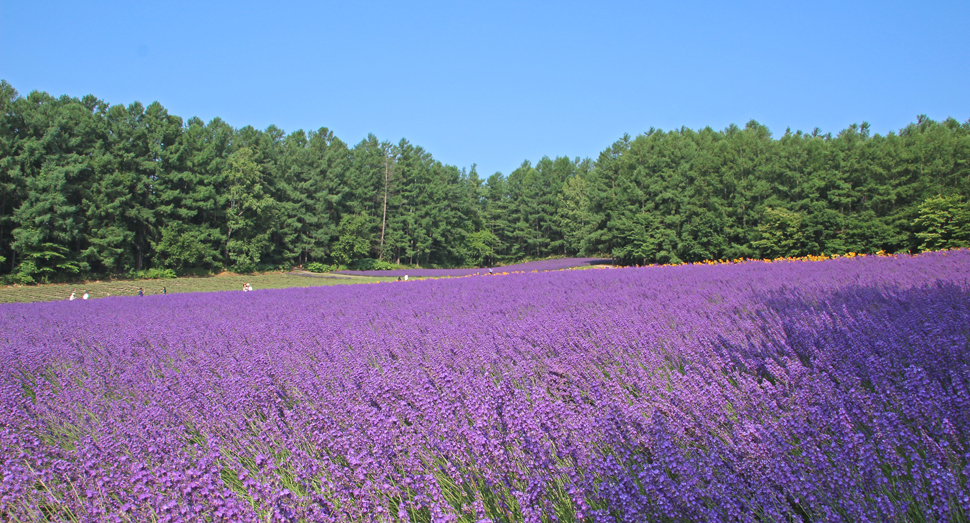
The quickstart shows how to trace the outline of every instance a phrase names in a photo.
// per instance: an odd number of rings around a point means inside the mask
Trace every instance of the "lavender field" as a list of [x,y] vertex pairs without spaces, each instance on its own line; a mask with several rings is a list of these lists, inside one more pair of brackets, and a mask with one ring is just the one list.
[[189,294],[0,306],[0,521],[561,521],[967,521],[970,514],[970,250],[915,256],[530,273],[487,277],[235,293]]
[[[493,268],[493,274],[527,272],[542,272],[583,267],[599,264],[610,264],[612,260],[597,258],[559,258],[561,259],[540,260]],[[489,268],[454,269],[408,269],[361,271],[336,271],[337,274],[355,275],[360,276],[389,277],[408,275],[412,277],[454,277],[480,275],[488,275]]]

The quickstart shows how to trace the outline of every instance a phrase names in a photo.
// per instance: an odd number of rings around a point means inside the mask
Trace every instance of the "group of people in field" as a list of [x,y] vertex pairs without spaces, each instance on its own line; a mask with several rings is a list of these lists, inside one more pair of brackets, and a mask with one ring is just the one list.
[[[254,290],[251,284],[247,282],[248,283],[244,283],[242,290],[244,292],[250,292]],[[141,287],[139,287],[137,294],[140,298],[144,296],[144,289]],[[71,295],[68,299],[71,301],[77,300],[76,293],[72,291]],[[85,300],[89,299],[89,293],[86,290],[80,298]],[[166,295],[167,291],[166,287],[162,287],[161,294]],[[404,275],[402,280],[407,281],[408,279],[408,275]],[[492,269],[488,268],[489,274],[492,274]],[[398,277],[398,281],[401,281],[402,277]]]
[[[73,290],[68,299],[69,301],[73,301],[77,299],[76,292]],[[136,294],[140,297],[144,297],[144,288],[140,286]],[[88,291],[84,291],[80,299],[86,300],[90,298]],[[162,286],[161,292],[162,296],[167,294],[167,288]]]
[[[492,275],[493,273],[492,267],[491,269],[489,266],[488,271],[488,275]],[[408,281],[408,276],[406,273],[403,277],[403,281]],[[402,277],[400,276],[398,276],[397,281],[402,281]]]
[[[250,292],[254,290],[251,284],[247,282],[243,286],[243,292]],[[78,299],[75,291],[72,291],[68,299],[69,301],[73,301]],[[140,287],[139,288],[136,294],[140,297],[144,297],[145,293],[144,288]],[[90,298],[88,291],[84,291],[80,299],[86,300]],[[167,294],[167,288],[162,286],[161,292],[162,296]]]
[[[242,290],[244,292],[250,292],[254,290],[251,284],[247,282],[248,283],[244,283]],[[141,287],[139,287],[137,294],[140,298],[144,296],[144,289]],[[71,301],[77,300],[76,293],[72,291],[71,295],[68,299]],[[81,299],[86,300],[90,297],[88,292],[84,291],[83,296],[82,294]],[[161,294],[166,295],[167,291],[166,287],[162,287]],[[403,278],[404,282],[408,280],[408,275],[404,275]],[[488,268],[489,274],[492,274],[492,269]],[[402,277],[398,277],[398,281],[401,281]]]
[[[251,284],[247,282],[243,284],[242,292],[250,292],[254,290]],[[80,298],[86,301],[90,297],[88,292],[86,290]],[[144,296],[144,288],[139,287],[137,294],[140,298]],[[71,301],[77,300],[76,293],[72,291],[71,295],[68,299]],[[168,293],[166,287],[162,287],[161,294],[164,295]],[[403,281],[408,281],[408,275],[403,275]],[[492,275],[492,270],[490,267],[487,272]],[[402,281],[402,279],[399,275],[398,281]]]
[[[250,292],[254,290],[251,284],[247,282],[243,284],[242,292]],[[90,298],[89,292],[84,291],[80,299],[86,300]],[[69,301],[73,301],[77,299],[76,292],[72,291],[69,298]],[[144,288],[139,287],[137,294],[140,298],[144,296]],[[161,294],[166,296],[167,292],[166,287],[162,287]],[[408,281],[408,275],[403,275],[403,281]],[[492,269],[488,268],[488,274],[492,274]],[[398,281],[402,281],[402,279],[399,275]]]

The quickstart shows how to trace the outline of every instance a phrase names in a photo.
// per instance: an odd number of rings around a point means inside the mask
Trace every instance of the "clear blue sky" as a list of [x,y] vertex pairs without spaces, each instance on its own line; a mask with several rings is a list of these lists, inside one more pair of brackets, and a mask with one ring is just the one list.
[[638,134],[652,128],[718,128],[757,119],[779,136],[788,128],[836,133],[852,123],[869,122],[877,134],[897,130],[923,114],[938,120],[951,116],[964,123],[970,118],[970,1],[663,2],[329,2],[175,1],[7,1],[0,3],[0,75],[23,94],[36,90],[79,97],[90,93],[112,104],[157,101],[183,119],[220,117],[235,127],[276,125],[287,132],[328,127],[351,146],[372,132],[381,140],[409,139],[445,163],[468,168],[475,162],[482,177],[500,171],[507,174],[525,160],[536,161],[543,156],[595,157],[625,133]]

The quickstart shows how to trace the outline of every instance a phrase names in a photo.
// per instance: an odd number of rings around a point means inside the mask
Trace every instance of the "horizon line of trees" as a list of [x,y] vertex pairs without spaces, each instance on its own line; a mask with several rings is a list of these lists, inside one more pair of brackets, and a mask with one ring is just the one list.
[[901,252],[970,246],[970,122],[934,121],[923,116],[897,133],[871,135],[868,123],[850,126],[836,135],[787,131],[778,139],[753,119],[744,128],[651,130],[636,137],[625,135],[593,160],[561,157],[527,161],[510,173],[487,176],[436,161],[430,153],[404,139],[395,144],[371,135],[352,147],[324,127],[311,132],[232,127],[217,117],[209,122],[170,115],[161,104],[110,105],[92,95],[77,98],[37,92],[22,97],[4,79],[0,84],[0,276],[20,283],[167,268],[179,274],[227,268],[240,271],[311,263],[349,265],[367,259],[419,266],[482,266],[555,255],[604,255],[627,265],[818,254]]

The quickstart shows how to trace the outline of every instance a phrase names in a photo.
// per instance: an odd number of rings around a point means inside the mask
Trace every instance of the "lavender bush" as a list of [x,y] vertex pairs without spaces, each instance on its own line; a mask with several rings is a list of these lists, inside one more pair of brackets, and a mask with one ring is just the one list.
[[970,252],[963,250],[909,257],[511,274],[507,276],[353,286],[7,305],[0,308],[0,521],[844,521],[968,521],[970,463]]
[[[562,258],[556,259],[525,262],[507,266],[493,268],[493,274],[521,272],[541,272],[581,267],[598,264],[607,264],[612,262],[608,259],[590,258]],[[365,276],[401,276],[408,275],[414,277],[451,277],[481,275],[488,275],[489,268],[458,269],[406,269],[379,271],[336,271],[336,273]]]

